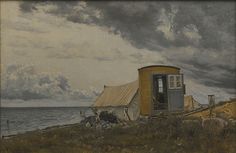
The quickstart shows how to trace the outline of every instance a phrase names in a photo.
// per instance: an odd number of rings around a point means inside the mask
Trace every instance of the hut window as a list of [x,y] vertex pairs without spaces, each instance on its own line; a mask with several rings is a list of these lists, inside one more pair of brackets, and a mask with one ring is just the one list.
[[163,91],[163,82],[161,78],[159,78],[158,81],[158,90],[161,94]]
[[177,88],[181,87],[181,83],[182,85],[181,81],[182,83],[180,75],[177,75],[176,78],[176,88]]
[[169,75],[169,89],[177,89],[182,87],[182,76],[180,75]]
[[170,76],[169,77],[169,87],[170,89],[175,88],[174,76],[172,75]]

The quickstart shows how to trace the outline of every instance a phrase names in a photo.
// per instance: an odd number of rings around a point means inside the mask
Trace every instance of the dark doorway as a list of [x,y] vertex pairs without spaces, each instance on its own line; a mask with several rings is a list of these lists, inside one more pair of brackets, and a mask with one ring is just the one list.
[[166,75],[162,75],[158,74],[159,75],[153,75],[153,108],[154,112],[156,110],[167,110],[168,108],[167,91],[167,77]]

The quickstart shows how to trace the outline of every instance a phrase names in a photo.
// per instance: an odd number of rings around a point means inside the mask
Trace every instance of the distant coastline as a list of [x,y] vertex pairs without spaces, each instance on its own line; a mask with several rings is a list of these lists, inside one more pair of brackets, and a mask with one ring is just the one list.
[[15,108],[19,107],[22,108],[26,107],[29,108],[38,107],[36,108],[47,107],[89,107],[94,103],[93,100],[82,101],[76,100],[63,100],[45,99],[41,99],[29,100],[25,101],[20,99],[16,99],[12,100],[8,99],[1,99],[0,104],[1,107],[3,108],[7,107],[7,108],[11,107]]

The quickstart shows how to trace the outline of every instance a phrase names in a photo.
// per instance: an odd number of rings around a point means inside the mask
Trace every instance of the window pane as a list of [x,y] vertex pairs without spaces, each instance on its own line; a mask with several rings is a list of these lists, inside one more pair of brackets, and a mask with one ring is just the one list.
[[158,82],[159,87],[163,87],[163,83],[161,77],[160,79],[159,77]]
[[169,85],[170,88],[174,88],[174,76],[170,76],[169,78],[169,82],[170,86]]
[[170,81],[173,82],[174,82],[174,76],[170,76]]
[[159,87],[159,92],[162,93],[163,93],[163,88],[161,87]]
[[176,78],[176,87],[181,87],[182,85],[181,76],[177,75]]

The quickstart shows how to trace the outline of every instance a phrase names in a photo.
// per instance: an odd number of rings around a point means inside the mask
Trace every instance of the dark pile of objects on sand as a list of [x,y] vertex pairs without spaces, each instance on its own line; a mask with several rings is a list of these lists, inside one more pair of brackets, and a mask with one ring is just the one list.
[[80,123],[81,124],[87,127],[102,128],[111,128],[121,123],[121,121],[112,113],[106,112],[108,111],[104,111],[102,112],[98,115],[90,116],[84,118]]

